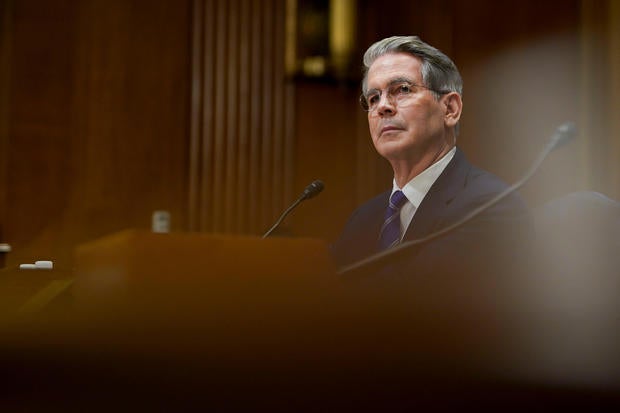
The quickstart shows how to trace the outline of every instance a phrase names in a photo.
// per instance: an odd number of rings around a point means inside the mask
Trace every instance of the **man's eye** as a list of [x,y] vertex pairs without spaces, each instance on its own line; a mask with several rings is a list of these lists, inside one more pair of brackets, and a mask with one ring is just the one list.
[[376,104],[379,100],[379,96],[378,94],[375,94],[368,96],[367,101],[370,105]]
[[405,94],[410,94],[412,91],[412,89],[410,85],[406,84],[402,84],[397,87],[397,93],[402,95]]

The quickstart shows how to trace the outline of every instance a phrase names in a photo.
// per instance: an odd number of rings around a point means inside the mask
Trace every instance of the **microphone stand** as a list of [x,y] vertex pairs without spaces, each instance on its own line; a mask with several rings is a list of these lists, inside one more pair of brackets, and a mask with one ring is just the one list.
[[315,180],[305,188],[303,192],[294,203],[287,208],[284,212],[278,219],[274,225],[262,236],[263,239],[268,237],[280,224],[288,214],[292,211],[303,201],[311,198],[317,195],[324,189],[324,183],[320,180]]
[[291,205],[284,211],[275,223],[262,237],[263,239],[268,237],[280,224],[288,215],[294,209],[306,198],[302,195]]

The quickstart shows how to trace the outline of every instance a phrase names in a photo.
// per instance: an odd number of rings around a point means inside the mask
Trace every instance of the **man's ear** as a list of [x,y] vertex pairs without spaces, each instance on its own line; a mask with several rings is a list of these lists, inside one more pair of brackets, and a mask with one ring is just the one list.
[[462,99],[460,95],[456,92],[451,92],[443,96],[442,101],[446,108],[444,120],[446,124],[446,126],[453,127],[457,124],[460,118],[462,110]]

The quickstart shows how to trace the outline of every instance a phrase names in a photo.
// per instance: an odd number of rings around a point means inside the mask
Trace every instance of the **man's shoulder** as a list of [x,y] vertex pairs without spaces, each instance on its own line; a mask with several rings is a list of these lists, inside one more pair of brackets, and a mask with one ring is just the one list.
[[445,172],[453,180],[462,180],[464,187],[471,189],[478,189],[482,191],[500,191],[507,188],[508,184],[496,175],[481,167],[470,162],[466,157],[464,152],[458,147],[455,155]]
[[391,191],[388,190],[363,203],[353,211],[346,223],[338,239],[332,244],[331,249],[332,254],[340,266],[352,263],[368,256],[375,252],[376,245],[384,211]]
[[[480,167],[469,162],[461,150],[458,150],[451,165],[446,169],[445,174],[437,182],[437,188],[433,191],[436,197],[427,200],[428,204],[425,209],[429,209],[433,211],[426,211],[425,216],[429,214],[440,218],[444,223],[457,221],[503,194],[510,191],[511,186],[498,176]],[[510,221],[515,220],[527,222],[531,220],[529,208],[518,192],[514,191],[501,197],[498,201],[486,207],[478,215],[477,222],[488,220]]]
[[352,218],[359,215],[370,214],[374,214],[378,210],[383,211],[385,208],[391,191],[389,190],[381,193],[377,195],[372,198],[365,201],[361,204],[355,208],[351,215]]
[[[457,167],[459,175],[459,179],[463,180],[462,184],[463,198],[472,202],[485,202],[504,192],[509,191],[511,186],[504,180],[495,174],[483,168],[469,162],[460,150],[460,156],[454,160],[460,164]],[[527,206],[519,194],[515,191],[502,201],[514,204],[515,207],[524,208]]]

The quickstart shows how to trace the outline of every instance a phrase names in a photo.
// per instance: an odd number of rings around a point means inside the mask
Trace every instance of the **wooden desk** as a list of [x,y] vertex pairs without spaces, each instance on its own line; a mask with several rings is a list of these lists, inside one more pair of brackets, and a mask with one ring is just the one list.
[[[261,245],[257,240],[187,234],[147,234],[129,230],[80,247],[76,253],[76,307],[65,315],[40,315],[1,326],[0,333],[0,364],[9,383],[0,395],[17,405],[74,409],[85,406],[91,411],[158,409],[165,410],[210,409],[278,411],[375,411],[416,409],[439,411],[465,410],[504,411],[581,409],[587,411],[620,408],[620,361],[616,345],[620,336],[614,308],[584,314],[578,307],[564,313],[539,294],[534,301],[531,293],[541,285],[538,273],[527,279],[463,279],[458,277],[421,280],[412,288],[397,290],[339,283],[334,278],[321,241],[274,239]],[[609,323],[609,329],[597,329]]]

